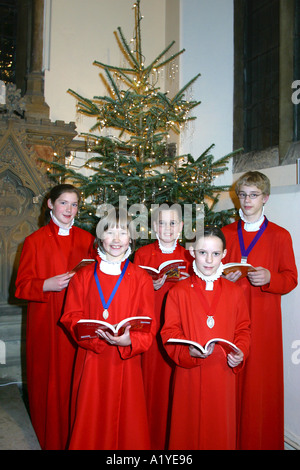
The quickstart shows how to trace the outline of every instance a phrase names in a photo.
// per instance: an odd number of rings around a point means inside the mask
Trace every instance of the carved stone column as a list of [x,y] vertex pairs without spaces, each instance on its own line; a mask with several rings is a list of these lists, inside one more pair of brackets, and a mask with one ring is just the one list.
[[25,95],[26,101],[26,116],[29,117],[49,118],[50,111],[44,97],[44,73],[42,69],[43,65],[43,40],[44,18],[44,0],[33,0],[32,3],[33,10],[32,19],[32,41],[30,63],[30,72],[27,77],[27,90]]

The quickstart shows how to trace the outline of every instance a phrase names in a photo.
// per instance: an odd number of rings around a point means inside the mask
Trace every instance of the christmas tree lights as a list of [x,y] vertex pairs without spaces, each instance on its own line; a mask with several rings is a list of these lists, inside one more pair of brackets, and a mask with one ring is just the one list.
[[[113,66],[96,61],[93,64],[101,69],[101,78],[107,92],[106,96],[95,96],[91,99],[82,96],[73,90],[67,90],[76,99],[78,113],[92,118],[94,122],[89,133],[81,134],[86,140],[89,157],[81,168],[73,168],[71,159],[64,165],[55,160],[52,164],[52,177],[65,179],[79,187],[83,195],[84,203],[80,210],[79,224],[89,230],[93,230],[98,220],[97,210],[101,204],[106,203],[118,207],[120,197],[126,197],[128,207],[137,204],[142,204],[150,210],[152,204],[161,204],[168,201],[192,205],[196,208],[203,203],[205,222],[221,225],[230,222],[234,211],[230,210],[213,212],[221,192],[229,188],[213,184],[216,177],[225,172],[232,154],[227,155],[216,161],[211,153],[213,145],[197,158],[188,155],[177,155],[176,145],[172,140],[173,136],[179,135],[188,123],[196,118],[190,113],[201,102],[185,98],[187,92],[200,75],[194,77],[172,97],[158,86],[158,77],[161,70],[174,65],[184,49],[169,56],[174,41],[147,65],[142,50],[140,0],[134,3],[135,29],[135,37],[128,42],[119,26],[115,35],[126,65],[122,67]],[[88,174],[83,174],[82,168],[88,169]],[[196,209],[192,219],[196,222]]]

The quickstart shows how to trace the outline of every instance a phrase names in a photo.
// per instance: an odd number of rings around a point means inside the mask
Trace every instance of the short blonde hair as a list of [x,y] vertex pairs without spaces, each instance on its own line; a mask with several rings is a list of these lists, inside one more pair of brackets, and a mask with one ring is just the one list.
[[249,171],[241,176],[236,182],[235,185],[235,190],[236,194],[238,194],[241,186],[243,185],[248,186],[255,186],[260,190],[261,190],[264,195],[269,195],[270,193],[270,181],[268,177],[262,173],[257,171]]
[[133,235],[132,230],[132,218],[128,214],[126,210],[121,208],[117,209],[112,208],[114,209],[109,210],[106,216],[103,217],[98,223],[96,227],[96,242],[100,250],[104,253],[103,242],[103,237],[105,232],[110,228],[116,227],[121,228],[128,231],[130,238],[130,245],[133,252],[135,248],[135,244]]
[[171,202],[164,202],[154,209],[152,216],[152,220],[156,222],[159,220],[159,216],[161,212],[166,211],[173,211],[178,215],[179,221],[182,221],[182,207],[179,203]]

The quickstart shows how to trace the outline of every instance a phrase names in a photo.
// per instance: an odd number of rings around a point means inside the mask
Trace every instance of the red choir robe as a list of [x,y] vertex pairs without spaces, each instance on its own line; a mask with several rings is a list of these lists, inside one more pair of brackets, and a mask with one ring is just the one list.
[[34,429],[36,433],[42,449],[55,450],[65,449],[69,428],[69,411],[70,389],[75,350],[75,346],[70,337],[58,323],[61,315],[66,290],[59,292],[43,292],[43,284],[46,279],[69,271],[84,258],[95,258],[93,247],[94,237],[86,231],[74,226],[70,229],[70,233],[67,237],[58,235],[59,228],[51,220],[48,225],[41,228],[26,238],[23,247],[16,282],[16,297],[28,300],[26,338],[26,370],[30,415]]
[[[75,367],[72,394],[71,417],[72,424],[69,449],[76,450],[138,450],[150,448],[150,442],[141,367],[141,353],[149,348],[153,339],[156,321],[152,321],[151,333],[132,331],[130,335],[132,344],[125,347],[114,346],[99,338],[79,341]],[[151,279],[144,271],[130,262],[126,272],[108,309],[109,313],[108,322],[114,324],[130,316],[146,315],[153,318],[153,287]],[[79,272],[70,282],[63,315],[61,321],[71,333],[75,341],[77,341],[74,327],[80,318],[103,319],[103,308],[94,277],[94,265],[90,265]],[[97,268],[98,276],[106,303],[119,276],[105,274]]]
[[[297,286],[297,272],[290,234],[283,228],[273,223],[269,222],[263,234],[248,256],[247,262],[258,267],[263,267],[269,270],[271,274],[270,283],[261,287],[253,287],[247,278],[242,279],[236,282],[244,291],[249,308],[251,323],[251,351],[245,367],[238,379],[240,402],[239,406],[240,410],[238,448],[248,450],[280,450],[284,448],[284,402],[283,369],[282,325],[281,314],[281,295],[286,294]],[[223,262],[241,262],[241,254],[238,237],[237,222],[222,228],[226,239],[227,255]],[[246,250],[257,232],[246,232],[242,221],[242,231]]]
[[[163,342],[168,353],[176,364],[173,385],[173,393],[169,447],[170,450],[231,450],[236,448],[236,373],[242,369],[249,352],[250,336],[249,314],[242,290],[225,279],[220,278],[214,282],[214,291],[205,291],[206,283],[193,274],[190,278],[179,283],[170,291],[167,299],[165,311],[165,323],[161,332]],[[235,368],[231,368],[227,362],[227,356],[222,347],[216,344],[212,354],[204,359],[191,357],[188,346],[165,344],[169,338],[182,338],[196,341],[203,345],[210,339],[215,337],[224,338],[236,344],[244,354],[244,362]],[[215,326],[210,329],[207,325],[207,312],[197,293],[201,289],[210,305],[218,284],[221,292],[214,314]]]
[[[161,342],[160,331],[164,321],[164,312],[163,308],[167,293],[176,283],[172,281],[166,281],[163,286],[154,293],[155,316],[157,329],[156,330],[156,338],[153,342],[150,348],[142,357],[142,363],[143,375],[147,400],[148,416],[152,450],[161,450],[165,449],[168,426],[168,417],[170,393],[170,383],[174,364],[168,356]],[[188,251],[182,246],[177,244],[173,253],[169,254],[162,253],[160,249],[157,240],[153,243],[145,246],[138,249],[135,255],[134,263],[140,265],[153,267],[157,269],[161,263],[174,259],[182,259],[186,261],[188,272],[193,261]]]

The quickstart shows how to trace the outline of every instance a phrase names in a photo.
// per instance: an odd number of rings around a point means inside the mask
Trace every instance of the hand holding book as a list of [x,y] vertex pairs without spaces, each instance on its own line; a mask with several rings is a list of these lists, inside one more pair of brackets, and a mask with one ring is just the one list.
[[223,266],[223,273],[226,277],[229,280],[234,282],[239,279],[245,278],[248,274],[248,273],[252,272],[256,270],[251,264],[245,263],[228,263]]
[[132,327],[129,325],[127,325],[124,331],[123,329],[123,334],[117,336],[109,333],[109,330],[103,330],[100,328],[96,330],[97,335],[108,343],[115,346],[123,346],[123,347],[131,345],[130,328]]
[[223,338],[214,338],[208,341],[204,346],[197,342],[180,338],[171,338],[167,340],[167,344],[174,344],[185,345],[189,347],[190,356],[204,359],[213,353],[215,345],[219,344],[227,355],[227,361],[229,366],[233,368],[238,366],[244,359],[244,355],[242,351],[233,343]]
[[129,325],[132,331],[138,331],[144,333],[149,333],[150,331],[152,320],[150,317],[144,316],[137,316],[133,317],[126,318],[118,323],[117,325],[112,325],[105,321],[101,320],[87,319],[83,319],[79,320],[75,326],[75,331],[78,342],[79,341],[90,339],[93,339],[99,337],[99,331],[109,332],[110,336],[115,337],[123,335]]

